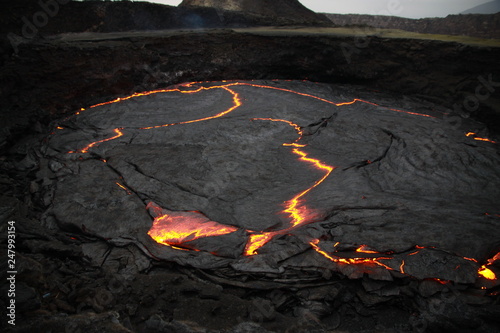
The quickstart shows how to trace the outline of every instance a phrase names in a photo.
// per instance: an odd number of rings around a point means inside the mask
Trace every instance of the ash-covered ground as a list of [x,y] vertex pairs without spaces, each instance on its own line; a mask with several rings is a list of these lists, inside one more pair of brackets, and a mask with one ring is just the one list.
[[230,332],[427,331],[496,331],[498,326],[498,281],[490,275],[500,273],[495,255],[499,252],[500,155],[496,137],[487,136],[484,124],[454,116],[451,110],[418,99],[375,92],[354,86],[271,80],[214,82],[183,84],[83,109],[53,123],[50,133],[31,135],[12,149],[28,153],[23,160],[5,165],[13,170],[30,170],[37,164],[36,179],[30,183],[30,198],[40,209],[40,221],[21,217],[26,204],[12,199],[4,205],[5,216],[16,221],[23,251],[19,256],[19,308],[23,315],[14,331],[27,332],[36,327],[43,331],[178,332]]

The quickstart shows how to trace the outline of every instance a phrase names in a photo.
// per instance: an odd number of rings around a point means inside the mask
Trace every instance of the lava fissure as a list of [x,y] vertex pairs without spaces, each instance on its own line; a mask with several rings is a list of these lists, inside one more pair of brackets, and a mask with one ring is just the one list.
[[383,263],[379,262],[379,260],[392,260],[392,257],[382,257],[362,258],[358,257],[354,258],[344,258],[332,255],[325,251],[321,249],[318,245],[320,241],[319,239],[315,239],[309,242],[309,243],[315,251],[331,261],[338,264],[357,265],[361,264],[363,265],[372,264],[383,267],[388,270],[394,270],[393,268]]
[[285,202],[285,208],[282,212],[287,214],[291,219],[289,227],[282,230],[269,232],[253,233],[250,237],[243,253],[247,256],[255,255],[260,248],[266,244],[276,236],[281,235],[307,223],[313,223],[315,219],[311,219],[309,215],[311,214],[303,203],[302,198],[313,189],[327,179],[335,167],[324,164],[319,160],[308,157],[307,153],[299,149],[306,146],[298,143],[303,138],[303,127],[290,121],[284,119],[264,118],[254,118],[251,120],[258,120],[284,123],[294,128],[299,137],[292,143],[284,143],[283,146],[292,147],[292,153],[299,155],[299,160],[310,164],[316,169],[321,170],[326,173],[310,187],[296,195],[291,199]]
[[119,182],[115,182],[116,185],[125,191],[126,191],[127,194],[130,195],[133,193],[129,190],[129,188]]
[[227,88],[227,86],[213,86],[208,88],[202,87],[196,90],[192,91],[179,91],[182,93],[196,93],[203,90],[207,90],[219,88],[223,89],[229,92],[233,97],[233,106],[213,116],[206,117],[187,121],[167,124],[155,126],[140,128],[144,130],[162,128],[177,125],[191,124],[193,123],[210,120],[219,118],[224,116],[239,108],[242,104],[241,100],[238,93],[231,89]]
[[430,115],[414,112],[391,108],[387,107],[374,103],[360,99],[356,98],[348,102],[344,102],[336,103],[320,97],[315,96],[310,94],[297,92],[289,89],[267,86],[263,85],[259,85],[248,83],[237,83],[234,85],[243,85],[261,88],[278,90],[291,93],[302,96],[311,98],[333,105],[337,106],[337,107],[350,105],[354,104],[358,102],[363,103],[382,108],[392,111],[400,113],[404,113],[409,115],[413,115],[431,118],[436,119],[436,117]]
[[[394,260],[398,256],[404,255],[411,256],[418,254],[423,249],[432,249],[448,253],[449,252],[431,247],[423,247],[418,245],[413,248],[413,252],[407,254],[411,249],[400,253],[392,252],[392,251],[383,253],[369,249],[366,245],[361,245],[353,252],[352,251],[346,252],[347,256],[353,253],[360,253],[376,256],[354,257],[342,257],[338,255],[334,255],[334,253],[342,253],[336,250],[332,252],[328,252],[319,247],[320,239],[314,239],[309,242],[312,249],[329,260],[338,264],[344,264],[355,265],[371,263],[383,267],[388,270],[397,271],[395,268],[380,262],[379,260]],[[496,280],[497,278],[495,273],[491,269],[487,268],[500,260],[500,251],[492,258],[487,260],[487,263],[478,268],[477,272],[478,276],[482,277],[488,280]],[[405,271],[406,260],[401,258],[401,263],[399,264],[399,272],[405,275],[412,276]],[[456,256],[462,259],[478,263],[477,259],[458,256]],[[338,248],[339,242],[334,245],[334,249]],[[461,268],[459,264],[455,269]],[[437,279],[435,279],[441,281],[443,280]]]
[[[150,92],[138,93],[125,97],[116,99],[111,101],[97,104],[88,108],[93,108],[106,105],[122,102],[130,99],[159,93],[176,92],[188,94],[197,93],[204,90],[208,90],[220,88],[229,92],[233,97],[233,106],[213,116],[181,122],[138,128],[141,130],[146,130],[162,128],[177,125],[188,124],[219,118],[233,111],[242,105],[239,94],[225,86],[214,86],[210,87],[200,87],[199,89],[193,90],[167,89],[163,89],[151,91]],[[67,153],[88,153],[90,149],[102,143],[114,140],[124,135],[122,131],[125,128],[117,128],[114,130],[117,135],[112,137],[97,141],[91,143],[85,147],[76,151],[71,151]],[[74,115],[80,115],[79,111]],[[82,107],[81,111],[86,111]]]
[[116,134],[115,136],[97,141],[91,143],[85,147],[79,150],[75,151],[70,151],[67,153],[80,153],[84,154],[88,153],[91,148],[101,143],[111,141],[123,136],[125,134],[122,132],[123,128],[117,128],[113,130]]
[[470,137],[475,140],[478,141],[487,142],[495,144],[498,144],[498,142],[492,140],[487,138],[479,137],[478,138],[477,133],[473,132],[469,132],[465,134],[466,137]]

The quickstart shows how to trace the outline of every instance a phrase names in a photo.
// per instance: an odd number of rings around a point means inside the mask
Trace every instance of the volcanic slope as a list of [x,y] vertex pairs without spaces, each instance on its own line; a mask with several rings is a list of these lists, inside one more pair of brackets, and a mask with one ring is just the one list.
[[316,13],[308,9],[296,0],[220,0],[184,0],[180,5],[180,7],[210,7],[226,11],[244,12],[249,14],[273,17],[283,17],[291,20],[302,21],[308,20],[329,23],[329,21],[324,15]]

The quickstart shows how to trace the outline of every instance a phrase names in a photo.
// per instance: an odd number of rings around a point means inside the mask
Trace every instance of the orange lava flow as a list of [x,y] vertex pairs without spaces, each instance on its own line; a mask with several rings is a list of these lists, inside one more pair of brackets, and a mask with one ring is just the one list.
[[182,245],[186,242],[192,241],[204,237],[219,236],[228,234],[237,231],[237,227],[225,225],[210,220],[205,216],[198,212],[174,212],[171,214],[166,214],[158,216],[154,219],[152,228],[147,232],[149,236],[158,243],[171,246]]
[[336,263],[351,265],[357,265],[362,264],[367,265],[371,264],[380,266],[388,270],[394,270],[394,269],[378,261],[379,260],[389,260],[394,259],[389,257],[365,258],[342,258],[332,255],[321,249],[318,245],[320,241],[319,239],[315,239],[309,242],[309,243],[314,250],[326,258]]
[[244,254],[245,256],[249,256],[256,255],[258,249],[259,249],[270,241],[276,236],[285,233],[290,229],[285,229],[287,230],[283,230],[271,232],[267,232],[251,234],[249,238],[245,247]]
[[116,185],[122,189],[127,192],[128,195],[131,195],[132,194],[130,190],[126,187],[120,183],[118,182],[116,182]]
[[476,138],[473,139],[477,141],[489,142],[495,144],[498,142],[485,138],[476,137]]
[[500,260],[500,252],[499,252],[492,258],[487,260],[487,264],[481,266],[478,272],[479,275],[489,280],[495,280],[497,279],[496,275],[492,270],[487,267],[491,265],[495,262],[495,261]]
[[473,258],[463,257],[465,260],[472,261],[477,263],[478,261],[477,260]]
[[301,198],[328,178],[328,177],[335,168],[331,166],[324,164],[320,161],[316,159],[309,158],[307,154],[297,148],[295,148],[291,151],[295,154],[300,156],[299,160],[307,162],[313,165],[317,169],[325,171],[325,173],[323,177],[317,181],[310,187],[298,194],[290,200],[286,202],[287,208],[283,211],[287,213],[292,217],[292,227],[296,227],[302,224],[306,219],[304,212],[303,212],[305,208],[300,207],[301,202]]
[[[96,104],[89,107],[89,109],[92,108],[121,102],[135,98],[145,96],[161,93],[177,92],[186,93],[197,92],[201,90],[202,90],[202,88],[192,91],[184,91],[177,88],[173,88],[175,89],[160,89],[149,91],[137,93],[124,97],[120,97],[113,100],[101,103]],[[192,83],[184,86],[190,87]],[[87,110],[83,108],[79,111],[84,111]]]
[[369,250],[367,245],[361,245],[360,247],[356,249],[356,252],[361,253],[374,254],[378,254],[379,252],[371,250]]
[[478,274],[483,277],[489,280],[496,280],[496,276],[494,272],[488,268],[487,269],[487,265],[483,265],[478,271]]
[[91,143],[85,147],[77,151],[70,151],[67,153],[88,153],[89,149],[101,143],[113,140],[123,136],[123,132],[121,130],[124,128],[117,128],[113,131],[117,134],[116,135],[110,138],[105,139],[97,141]]
[[476,137],[477,133],[473,132],[469,132],[465,134],[467,137],[471,137],[475,140],[478,141],[489,142],[495,144],[497,144],[497,142],[489,139],[487,138]]
[[349,102],[336,103],[326,99],[316,96],[310,94],[304,93],[299,92],[288,89],[282,88],[256,84],[235,82],[228,85],[239,85],[250,86],[259,88],[270,89],[291,93],[302,96],[311,98],[330,104],[337,106],[337,107],[342,106],[351,105],[357,102],[359,102],[379,107],[385,108],[385,109],[401,113],[405,113],[411,115],[421,116],[431,118],[437,118],[430,115],[397,109],[390,108],[381,106],[381,105],[371,102],[360,99],[354,99]]
[[234,82],[227,85],[234,86],[236,85],[241,86],[248,86],[260,88],[276,90],[280,91],[287,92],[306,97],[311,98],[330,104],[337,106],[339,106],[338,104],[329,100],[320,97],[305,93],[303,93],[288,89],[276,87],[263,85],[254,84],[250,83]]
[[239,94],[225,86],[213,86],[208,88],[202,87],[196,90],[184,91],[176,89],[178,91],[182,93],[196,93],[203,90],[218,89],[216,88],[227,90],[233,97],[233,105],[229,108],[215,115],[207,117],[186,121],[175,123],[166,124],[160,125],[141,128],[141,129],[145,130],[161,128],[176,125],[189,124],[209,120],[219,118],[226,115],[230,113],[242,105],[241,99],[239,98]]
[[[390,260],[395,258],[389,257],[383,257],[383,256],[372,258],[344,258],[336,256],[321,249],[318,245],[320,241],[319,239],[314,239],[309,243],[314,250],[326,258],[336,263],[353,265],[360,264],[374,264],[385,268],[388,270],[394,270],[393,268],[378,261],[380,260]],[[496,261],[500,260],[500,251],[492,258],[487,260],[487,264],[480,267],[478,271],[479,276],[481,276],[489,280],[497,280],[496,274],[487,266],[493,265]],[[362,245],[355,250],[359,253],[376,254],[382,255],[385,253],[369,250],[366,245]],[[399,267],[399,272],[406,275],[409,275],[405,270],[405,260],[402,261]],[[440,279],[430,279],[446,285],[449,281],[445,281]],[[476,259],[472,258],[463,257],[463,259],[475,262],[479,262]],[[416,252],[409,253],[408,256],[416,255],[419,251],[414,251]],[[415,248],[422,249],[426,248],[418,245]],[[461,268],[459,264],[455,269]],[[334,247],[338,245],[337,241]],[[389,252],[385,254],[391,254]]]
[[249,256],[257,254],[257,250],[263,246],[271,240],[277,235],[283,234],[304,224],[312,222],[308,217],[311,215],[307,207],[303,205],[303,200],[301,200],[306,194],[326,180],[331,173],[336,168],[325,164],[319,160],[308,157],[307,153],[299,149],[307,145],[298,144],[302,137],[302,130],[300,126],[290,121],[282,119],[264,118],[255,118],[251,120],[262,120],[276,122],[282,122],[287,124],[295,129],[299,136],[293,144],[286,143],[282,146],[294,147],[291,152],[299,156],[299,160],[310,164],[315,168],[326,173],[310,187],[296,195],[291,199],[285,202],[285,208],[283,212],[288,214],[291,219],[290,226],[285,229],[277,231],[260,233],[255,233],[250,236],[245,248],[244,255]]
[[[142,130],[147,130],[161,128],[176,125],[187,124],[219,118],[233,111],[242,105],[239,94],[229,88],[225,85],[218,85],[220,86],[202,87],[195,90],[181,90],[177,88],[173,89],[164,89],[156,90],[140,93],[135,93],[129,96],[115,99],[110,101],[97,104],[88,107],[91,108],[122,102],[134,98],[160,93],[178,92],[184,94],[193,94],[201,91],[215,89],[223,89],[229,92],[233,97],[233,105],[229,108],[215,115],[211,116],[187,121],[140,128]],[[114,137],[90,143],[89,145],[84,148],[77,151],[71,151],[67,153],[88,153],[91,148],[101,143],[113,140],[124,135],[122,132],[123,128],[118,128],[114,131],[118,134]],[[191,86],[191,84],[186,84],[187,88]],[[81,111],[86,111],[82,107]],[[80,111],[75,114],[80,114]]]
[[379,107],[385,108],[385,109],[401,113],[406,113],[406,114],[419,116],[431,118],[437,118],[435,117],[430,115],[419,113],[413,112],[397,109],[392,108],[384,107],[378,104],[360,99],[355,99],[349,102],[339,103],[335,104],[338,106],[342,106],[351,105],[357,102],[359,102]]
[[399,268],[401,273],[406,274],[404,270],[405,262],[403,259],[402,262]]

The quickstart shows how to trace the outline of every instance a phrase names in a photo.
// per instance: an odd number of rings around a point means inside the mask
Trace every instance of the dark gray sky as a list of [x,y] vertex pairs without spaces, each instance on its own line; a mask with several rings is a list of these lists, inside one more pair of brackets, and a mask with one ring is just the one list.
[[[350,13],[361,14],[375,14],[399,16],[412,18],[433,17],[443,17],[452,14],[457,14],[468,9],[484,3],[491,2],[491,0],[298,0],[305,6],[317,12],[339,13],[344,14]],[[151,2],[173,5],[179,5],[183,0],[147,0]]]

